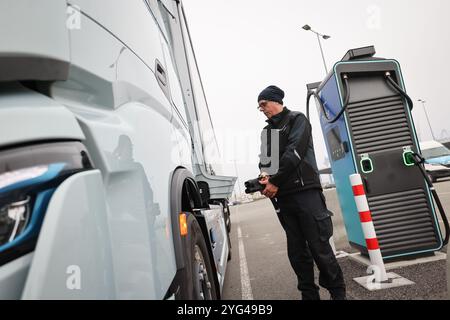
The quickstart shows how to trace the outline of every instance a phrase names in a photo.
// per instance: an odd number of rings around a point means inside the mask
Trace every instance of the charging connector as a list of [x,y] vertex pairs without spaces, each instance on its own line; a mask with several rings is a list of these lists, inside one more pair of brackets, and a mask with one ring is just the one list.
[[348,80],[348,76],[349,75],[345,74],[341,77],[343,78],[343,83],[345,92],[346,92],[343,105],[339,113],[332,119],[329,118],[324,105],[320,97],[315,90],[308,90],[307,96],[306,109],[306,115],[309,121],[310,97],[314,96],[318,102],[322,113],[327,122],[331,124],[336,122],[343,115],[347,108],[349,103],[350,97],[350,90]]
[[425,159],[420,155],[416,153],[412,153],[413,158],[415,165],[419,168],[431,191],[432,191],[433,197],[437,205],[443,221],[444,222],[445,232],[445,237],[443,240],[443,244],[444,246],[448,244],[449,240],[450,232],[450,228],[448,220],[441,202],[439,197],[434,187],[432,182],[429,178],[422,164],[425,162]]

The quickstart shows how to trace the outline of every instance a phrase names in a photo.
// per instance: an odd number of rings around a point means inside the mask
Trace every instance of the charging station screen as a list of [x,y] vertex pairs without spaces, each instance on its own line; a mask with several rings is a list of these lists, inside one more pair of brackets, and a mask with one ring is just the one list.
[[331,152],[331,156],[333,161],[336,161],[345,157],[345,152],[343,147],[339,129],[338,127],[333,127],[327,134],[327,138],[329,147]]

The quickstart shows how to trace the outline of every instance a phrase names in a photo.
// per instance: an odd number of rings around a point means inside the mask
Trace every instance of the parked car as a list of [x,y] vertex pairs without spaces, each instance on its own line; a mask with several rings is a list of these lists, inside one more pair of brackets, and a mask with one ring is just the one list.
[[331,189],[336,188],[336,185],[333,183],[327,183],[323,185],[323,189]]
[[450,150],[446,147],[440,143],[436,141],[427,141],[425,142],[421,142],[420,145],[422,152],[422,154],[425,159],[425,168],[429,177],[433,181],[431,182],[436,182],[438,178],[450,177]]

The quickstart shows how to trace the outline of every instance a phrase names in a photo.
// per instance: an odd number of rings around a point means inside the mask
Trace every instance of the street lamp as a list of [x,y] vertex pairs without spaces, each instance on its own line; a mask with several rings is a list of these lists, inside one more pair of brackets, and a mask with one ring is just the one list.
[[433,138],[433,140],[436,140],[431,124],[429,119],[427,111],[425,107],[425,105],[426,101],[421,99],[418,99],[418,102],[421,102],[424,110],[427,121],[428,124],[431,132],[431,134]]
[[329,39],[331,37],[328,35],[324,35],[319,33],[315,31],[307,24],[302,27],[302,28],[307,31],[310,31],[316,34],[318,41],[322,57],[326,75],[328,72],[324,55],[322,45],[320,39],[321,38],[325,40]]

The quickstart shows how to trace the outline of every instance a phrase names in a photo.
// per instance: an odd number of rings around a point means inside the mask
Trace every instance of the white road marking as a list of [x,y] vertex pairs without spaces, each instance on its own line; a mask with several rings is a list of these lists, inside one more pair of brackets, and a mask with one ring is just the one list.
[[253,300],[253,295],[250,280],[247,262],[241,228],[240,229],[239,220],[237,218],[237,228],[238,242],[239,250],[240,270],[241,286],[242,296],[242,300]]

